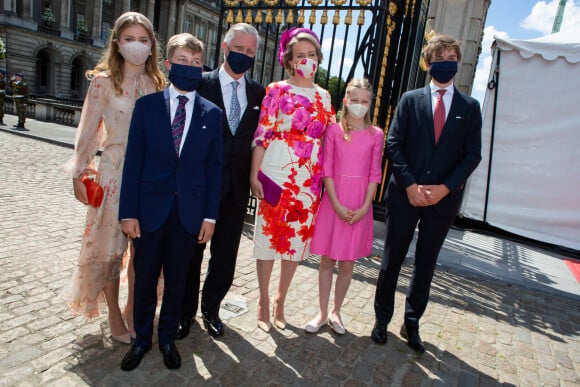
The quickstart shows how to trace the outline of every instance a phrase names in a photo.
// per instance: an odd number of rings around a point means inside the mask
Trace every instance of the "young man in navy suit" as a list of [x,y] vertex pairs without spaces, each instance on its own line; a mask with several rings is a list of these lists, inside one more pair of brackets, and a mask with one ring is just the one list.
[[[244,75],[253,65],[259,42],[258,31],[252,26],[245,23],[239,23],[232,26],[226,34],[222,46],[225,61],[220,68],[203,74],[203,82],[198,93],[224,110],[222,134],[223,138],[223,174],[220,199],[220,218],[216,224],[210,247],[211,256],[202,292],[201,307],[204,326],[212,338],[224,335],[224,327],[219,316],[220,305],[227,293],[233,281],[238,250],[244,223],[250,191],[249,180],[251,153],[251,143],[259,120],[261,104],[265,91],[263,86]],[[190,331],[191,322],[197,313],[200,282],[200,269],[206,244],[198,244],[190,266],[183,305],[183,311],[177,335],[178,340],[187,337]]]
[[401,336],[407,340],[410,347],[422,353],[425,349],[419,334],[419,321],[427,306],[431,283],[439,252],[460,205],[465,182],[481,160],[481,130],[482,120],[480,107],[477,101],[459,92],[453,85],[453,78],[457,71],[457,63],[461,59],[460,42],[446,35],[438,35],[429,40],[422,53],[432,78],[430,84],[424,88],[404,93],[401,98],[387,136],[386,150],[392,173],[386,191],[387,210],[386,225],[387,231],[381,267],[378,279],[374,305],[376,320],[371,336],[376,343],[384,345],[387,341],[386,328],[392,317],[394,310],[395,291],[400,270],[418,224],[418,233],[413,274],[406,299],[404,323],[401,328]]
[[170,37],[167,46],[167,66],[171,85],[165,91],[142,97],[136,102],[130,127],[120,196],[119,217],[123,231],[133,240],[135,251],[134,263],[135,281],[134,321],[136,340],[122,361],[121,368],[128,371],[138,366],[143,356],[152,346],[153,323],[157,301],[156,296],[157,281],[162,268],[164,277],[164,291],[158,327],[158,339],[165,365],[171,369],[180,368],[181,360],[175,341],[185,286],[187,270],[196,245],[210,240],[219,211],[219,196],[222,172],[222,110],[195,92],[200,85],[204,50],[202,42],[188,32]]

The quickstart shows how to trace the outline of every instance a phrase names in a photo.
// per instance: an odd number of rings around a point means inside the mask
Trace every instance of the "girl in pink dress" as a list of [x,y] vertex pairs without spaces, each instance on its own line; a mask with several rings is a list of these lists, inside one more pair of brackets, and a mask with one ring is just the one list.
[[[351,281],[354,262],[359,258],[370,255],[372,251],[373,229],[372,199],[381,180],[381,162],[384,137],[382,129],[371,125],[369,109],[372,101],[372,88],[367,79],[354,79],[347,85],[340,124],[330,125],[325,134],[323,150],[323,182],[325,190],[316,219],[310,252],[321,255],[319,274],[319,295],[320,313],[304,327],[309,334],[317,332],[327,323],[336,334],[344,334],[345,330],[340,314],[341,307]],[[339,271],[335,286],[334,306],[329,316],[328,307],[334,266],[338,260]]]
[[[99,316],[99,305],[106,301],[109,313],[108,317],[111,334],[115,340],[129,344],[131,338],[118,304],[120,277],[124,254],[128,247],[127,236],[122,232],[118,218],[119,194],[129,127],[135,100],[142,96],[162,89],[165,84],[165,77],[158,67],[158,45],[152,23],[143,15],[136,12],[127,12],[119,16],[111,33],[106,51],[95,68],[87,73],[91,81],[86,95],[76,136],[74,156],[64,164],[65,172],[72,176],[75,198],[87,206],[87,214],[78,267],[65,293],[68,305],[73,313],[83,315],[88,319]],[[89,205],[87,191],[82,181],[83,176],[95,176],[95,180],[104,189],[104,199],[98,208]],[[126,315],[130,330],[132,327],[132,276],[129,272],[129,293]],[[99,149],[103,149],[100,158],[95,157]]]

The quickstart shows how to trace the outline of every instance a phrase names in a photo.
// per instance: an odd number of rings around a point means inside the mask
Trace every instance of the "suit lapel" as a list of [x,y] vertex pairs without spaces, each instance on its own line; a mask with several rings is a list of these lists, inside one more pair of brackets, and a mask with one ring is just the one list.
[[193,146],[192,143],[196,135],[196,131],[200,130],[205,126],[204,122],[207,108],[200,100],[201,97],[196,92],[191,120],[187,135],[180,154],[180,157]]
[[421,98],[421,102],[420,111],[425,115],[423,118],[423,122],[427,122],[430,124],[425,126],[428,132],[429,137],[433,145],[435,145],[434,125],[433,116],[433,109],[432,102],[431,89],[429,85],[423,88],[423,94]]
[[454,91],[450,108],[449,113],[447,117],[440,137],[439,142],[446,137],[455,130],[459,120],[463,120],[464,104],[464,100],[459,91],[454,87]]

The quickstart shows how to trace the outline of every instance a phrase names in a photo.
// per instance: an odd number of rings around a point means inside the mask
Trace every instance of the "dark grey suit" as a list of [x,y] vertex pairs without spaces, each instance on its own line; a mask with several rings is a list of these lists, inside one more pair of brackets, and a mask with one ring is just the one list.
[[[225,110],[219,77],[219,69],[203,74],[204,81],[198,92],[202,96],[215,104],[223,110],[223,170],[220,201],[220,217],[217,221],[210,248],[211,257],[202,293],[201,309],[204,314],[217,318],[221,303],[232,283],[235,272],[236,259],[245,217],[250,191],[249,177],[251,161],[251,145],[260,115],[260,105],[266,91],[262,85],[245,77],[246,87],[247,106],[243,114],[235,135],[231,134]],[[200,268],[205,248],[204,244],[196,247],[191,266],[183,306],[183,319],[192,319],[197,311],[199,295],[200,277]]]

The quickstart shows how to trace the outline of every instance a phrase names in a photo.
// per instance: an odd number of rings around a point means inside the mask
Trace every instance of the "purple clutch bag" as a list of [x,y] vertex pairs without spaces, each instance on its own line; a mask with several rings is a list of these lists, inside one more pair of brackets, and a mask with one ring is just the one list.
[[260,170],[258,173],[258,180],[261,182],[264,196],[264,198],[270,205],[275,206],[277,205],[280,199],[282,191],[282,188]]

